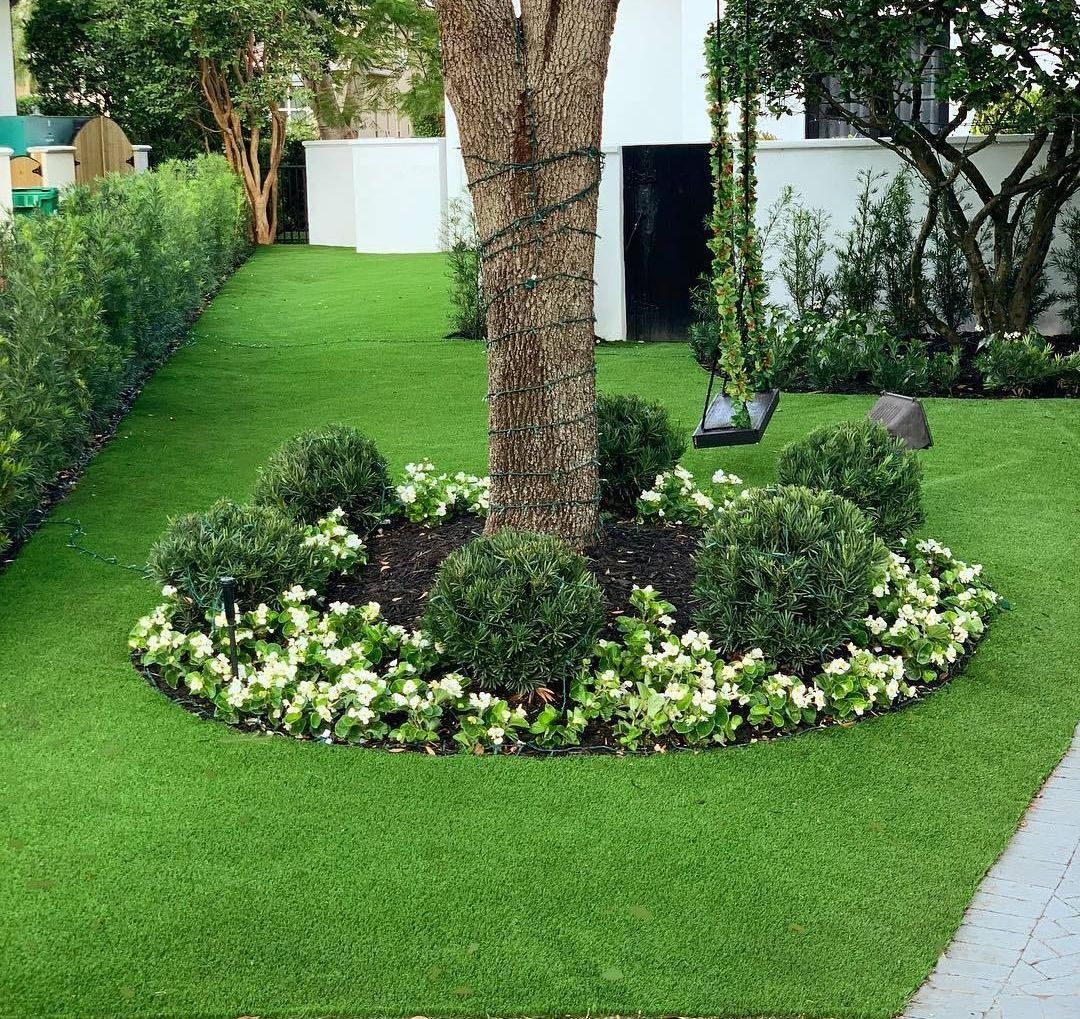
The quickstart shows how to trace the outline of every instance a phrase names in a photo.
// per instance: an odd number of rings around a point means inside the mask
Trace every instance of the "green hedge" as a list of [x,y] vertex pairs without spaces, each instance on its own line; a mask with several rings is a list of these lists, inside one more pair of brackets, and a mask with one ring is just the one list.
[[17,217],[0,230],[0,550],[26,534],[37,506],[59,471],[77,461],[93,435],[119,407],[126,391],[158,363],[183,333],[204,300],[227,277],[249,249],[246,209],[241,185],[221,156],[205,156],[189,161],[167,163],[149,174],[106,177],[95,190],[76,188],[66,193],[58,215]]

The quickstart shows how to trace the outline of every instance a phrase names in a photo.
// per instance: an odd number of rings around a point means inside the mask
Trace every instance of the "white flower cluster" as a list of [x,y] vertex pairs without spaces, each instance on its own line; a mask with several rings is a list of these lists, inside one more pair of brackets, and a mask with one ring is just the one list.
[[336,571],[344,570],[351,566],[366,562],[366,552],[362,539],[342,522],[345,517],[345,511],[338,507],[312,527],[308,528],[304,543],[309,547],[316,547],[331,561]]
[[486,515],[489,507],[490,483],[489,478],[458,472],[453,475],[438,473],[430,461],[422,461],[405,465],[405,478],[395,491],[407,519],[413,523],[438,524],[460,513]]
[[697,484],[692,472],[678,464],[672,471],[657,475],[652,488],[643,492],[636,503],[639,519],[702,526],[717,509],[732,506],[738,498],[748,496],[748,491],[742,488],[744,482],[735,475],[718,469],[713,475],[711,492],[704,492]]
[[163,588],[164,603],[138,621],[129,641],[141,661],[163,682],[204,698],[224,720],[330,741],[358,743],[386,742],[428,748],[453,744],[466,752],[517,750],[524,742],[547,750],[580,744],[588,732],[627,750],[720,744],[787,731],[826,720],[856,718],[918,696],[924,688],[944,681],[984,633],[986,617],[1001,600],[983,581],[981,567],[964,563],[936,541],[918,541],[909,557],[893,553],[876,582],[864,636],[818,667],[795,676],[780,671],[756,648],[728,660],[703,630],[674,633],[673,608],[651,586],[633,591],[632,613],[619,619],[620,639],[598,641],[569,692],[567,705],[546,704],[531,719],[524,706],[482,690],[472,690],[461,674],[440,672],[439,650],[425,634],[387,623],[376,603],[358,606],[339,601],[320,609],[315,591],[296,586],[280,595],[280,608],[262,604],[241,612],[236,630],[238,666],[233,670],[224,615],[210,616],[206,629],[187,632],[174,625],[184,614],[175,588]]

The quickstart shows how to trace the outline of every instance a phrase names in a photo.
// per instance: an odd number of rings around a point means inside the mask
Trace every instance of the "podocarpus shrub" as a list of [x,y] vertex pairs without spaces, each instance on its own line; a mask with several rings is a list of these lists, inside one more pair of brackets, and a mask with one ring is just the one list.
[[874,534],[866,517],[852,502],[832,493],[788,486],[756,491],[721,512],[703,535],[696,560],[697,621],[726,653],[740,653],[758,648],[784,669],[795,669],[821,660],[864,631],[864,621],[875,577],[885,556],[885,548]]
[[344,523],[355,531],[363,533],[381,520],[387,505],[390,482],[386,461],[374,443],[356,428],[336,423],[323,429],[304,432],[287,441],[269,459],[261,472],[255,488],[254,498],[257,503],[274,506],[304,523],[313,524],[337,507],[345,511]]
[[331,570],[329,560],[317,547],[305,541],[304,527],[273,507],[240,505],[223,499],[204,512],[172,518],[165,533],[152,547],[147,567],[156,582],[175,587],[181,595],[191,599],[189,622],[201,619],[206,610],[220,608],[222,595],[221,576],[232,576],[236,582],[236,600],[242,610],[251,610],[261,603],[273,603],[286,590],[296,585],[306,589],[323,585]]
[[202,301],[229,274],[248,248],[246,210],[241,186],[222,157],[208,156],[183,163],[168,163],[152,173],[106,177],[94,191],[78,187],[66,192],[57,215],[18,217],[0,228],[0,429],[0,548],[25,534],[29,519],[57,472],[76,460],[94,433],[120,406],[124,391],[156,364],[182,333]]
[[597,399],[597,413],[601,509],[624,516],[632,515],[638,495],[651,485],[657,475],[673,468],[685,450],[687,442],[685,433],[671,422],[666,410],[661,404],[647,401],[636,395],[601,393]]
[[864,511],[878,535],[891,546],[907,536],[925,519],[922,501],[922,466],[919,457],[878,423],[862,420],[821,427],[784,447],[778,456],[777,479],[781,485],[799,485],[814,489],[829,490],[850,500]]
[[491,537],[478,538],[445,558],[430,594],[424,626],[442,650],[446,664],[469,675],[484,690],[521,693],[543,688],[558,690],[575,675],[583,657],[590,651],[604,621],[602,593],[584,558],[557,538],[507,530]]

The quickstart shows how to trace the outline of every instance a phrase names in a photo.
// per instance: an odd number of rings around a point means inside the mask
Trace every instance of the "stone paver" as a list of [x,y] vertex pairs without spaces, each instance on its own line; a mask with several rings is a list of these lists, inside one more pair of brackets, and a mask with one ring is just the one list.
[[926,983],[910,1002],[903,1019],[1080,1019],[1080,726],[1068,752],[1029,809],[1024,824],[980,886],[954,939]]

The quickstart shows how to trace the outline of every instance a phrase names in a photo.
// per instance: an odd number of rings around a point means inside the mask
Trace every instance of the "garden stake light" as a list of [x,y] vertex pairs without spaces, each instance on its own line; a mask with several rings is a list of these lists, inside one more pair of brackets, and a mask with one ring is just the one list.
[[239,674],[236,635],[235,579],[231,576],[222,576],[221,579],[223,604],[229,636],[229,651],[231,671],[234,679],[239,681]]

